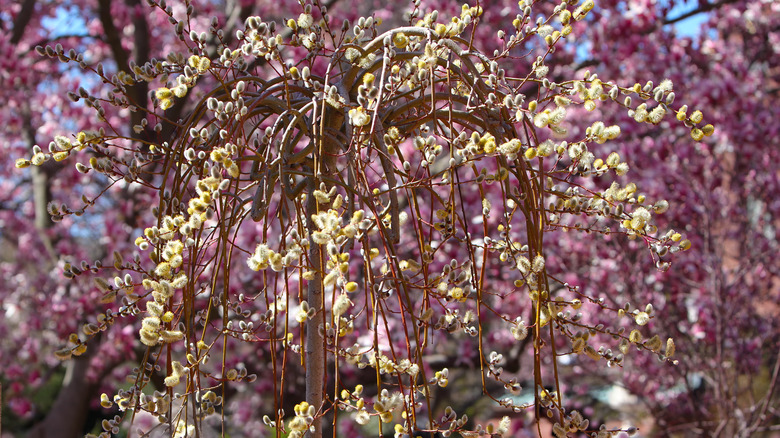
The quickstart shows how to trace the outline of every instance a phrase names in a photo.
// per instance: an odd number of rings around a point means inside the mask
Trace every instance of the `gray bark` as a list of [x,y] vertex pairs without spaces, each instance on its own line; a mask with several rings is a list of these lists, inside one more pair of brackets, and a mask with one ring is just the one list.
[[[323,397],[325,359],[325,338],[319,334],[320,327],[324,327],[324,309],[322,275],[323,269],[322,246],[312,243],[309,256],[310,256],[311,268],[315,273],[314,278],[308,282],[307,300],[310,307],[316,309],[316,314],[306,322],[306,341],[305,350],[306,372],[306,401],[317,409],[318,413],[322,407]],[[309,196],[307,202],[307,221],[310,234],[315,231],[313,222],[311,218],[317,209],[317,202],[314,196]],[[314,424],[315,432],[308,435],[314,438],[322,438],[321,421],[320,416],[315,416]],[[310,193],[314,192],[314,188],[310,186]]]

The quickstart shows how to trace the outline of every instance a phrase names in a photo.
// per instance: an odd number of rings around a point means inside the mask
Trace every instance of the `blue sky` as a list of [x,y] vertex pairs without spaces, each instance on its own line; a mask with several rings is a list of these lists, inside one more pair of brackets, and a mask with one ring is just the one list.
[[[687,19],[674,24],[673,26],[677,31],[679,36],[688,36],[692,37],[698,35],[700,31],[701,24],[706,21],[708,17],[708,13],[699,13]],[[687,1],[674,7],[669,15],[671,17],[678,17],[696,8],[698,3],[694,1]]]
[[55,17],[47,17],[43,18],[42,23],[45,29],[49,32],[52,38],[56,38],[65,35],[86,35],[86,23],[80,13],[79,9],[74,6],[69,7],[61,7],[57,9]]

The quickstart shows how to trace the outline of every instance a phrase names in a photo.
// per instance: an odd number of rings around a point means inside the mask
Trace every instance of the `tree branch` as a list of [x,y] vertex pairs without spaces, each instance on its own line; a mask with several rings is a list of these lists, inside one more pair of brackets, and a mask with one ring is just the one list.
[[684,20],[691,17],[699,14],[708,12],[719,8],[727,4],[736,3],[737,0],[722,0],[712,3],[707,3],[701,4],[696,8],[679,16],[672,18],[667,18],[662,21],[663,25],[673,24]]
[[98,0],[98,14],[106,36],[106,40],[111,50],[119,70],[128,71],[128,54],[122,46],[118,30],[114,24],[111,12],[111,0]]
[[32,17],[34,11],[36,0],[25,0],[22,5],[22,8],[13,24],[13,29],[10,41],[11,45],[16,45],[20,42],[26,28]]

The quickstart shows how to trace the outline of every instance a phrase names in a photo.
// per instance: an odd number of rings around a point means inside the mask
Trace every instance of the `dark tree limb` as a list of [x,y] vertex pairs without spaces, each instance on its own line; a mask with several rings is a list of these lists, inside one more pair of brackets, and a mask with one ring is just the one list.
[[704,2],[705,3],[700,3],[698,7],[694,9],[679,16],[672,18],[665,18],[662,22],[663,25],[673,24],[684,20],[699,14],[708,12],[719,8],[727,4],[736,3],[737,0],[721,0],[712,3]]
[[90,359],[96,350],[90,349],[85,355],[73,358],[65,364],[66,368],[66,373],[62,388],[44,420],[34,426],[32,430],[27,434],[27,438],[44,438],[53,437],[74,438],[83,436],[83,430],[89,411],[89,402],[97,391],[98,382],[90,382],[87,376],[90,365]]
[[13,28],[10,41],[13,46],[20,42],[26,28],[32,17],[35,8],[36,0],[24,0],[21,10],[14,21]]
[[122,47],[120,35],[118,30],[114,24],[111,12],[111,0],[98,0],[98,15],[105,33],[105,39],[110,48],[118,69],[127,71],[129,55],[126,50]]

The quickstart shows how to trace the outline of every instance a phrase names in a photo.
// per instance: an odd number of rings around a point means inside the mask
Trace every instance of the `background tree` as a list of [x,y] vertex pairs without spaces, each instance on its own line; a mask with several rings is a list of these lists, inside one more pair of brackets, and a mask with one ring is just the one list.
[[[642,82],[649,74],[669,77],[678,85],[675,91],[694,107],[707,108],[707,118],[718,126],[714,140],[695,145],[687,142],[686,133],[653,129],[625,130],[624,144],[617,150],[629,157],[646,157],[654,164],[637,170],[638,184],[651,196],[672,190],[681,207],[663,218],[671,224],[685,224],[686,235],[702,253],[684,253],[675,261],[676,267],[662,274],[642,275],[634,268],[637,259],[623,242],[614,241],[617,251],[600,252],[591,247],[583,251],[583,268],[607,273],[597,287],[616,299],[634,302],[653,295],[656,309],[676,316],[657,319],[651,324],[674,337],[681,352],[680,365],[663,372],[655,368],[658,364],[636,355],[624,381],[627,388],[642,398],[656,419],[658,429],[677,434],[711,436],[759,436],[762,430],[776,428],[777,416],[771,414],[776,398],[778,368],[776,307],[770,303],[777,301],[778,266],[768,256],[777,250],[776,233],[778,209],[771,195],[778,187],[778,129],[772,124],[757,121],[778,111],[768,103],[777,95],[778,66],[776,62],[778,26],[774,19],[778,4],[735,2],[725,5],[697,4],[677,12],[670,12],[676,3],[636,5],[631,16],[620,19],[611,14],[596,12],[600,25],[593,27],[593,67],[599,71],[612,71]],[[701,11],[712,11],[698,36],[673,40],[674,32],[661,32],[662,28]],[[653,38],[618,37],[617,28],[636,35],[653,34]],[[616,63],[621,54],[630,54],[640,62]],[[594,264],[592,260],[609,259],[609,263]]]
[[[637,185],[653,199],[669,190],[658,183],[666,178],[672,178],[684,171],[689,173],[689,177],[670,180],[675,190],[690,208],[683,209],[680,215],[671,218],[670,222],[676,229],[691,223],[691,229],[686,230],[686,236],[700,245],[708,239],[714,242],[718,236],[738,236],[725,240],[735,245],[752,243],[740,257],[731,257],[713,250],[706,266],[694,259],[681,273],[675,268],[663,276],[678,275],[672,283],[680,290],[668,292],[670,307],[695,309],[701,317],[692,318],[689,311],[679,319],[667,315],[663,322],[670,329],[684,328],[693,340],[703,337],[717,339],[716,348],[720,344],[720,360],[706,362],[693,355],[686,359],[681,357],[681,362],[692,364],[680,369],[682,374],[703,375],[708,385],[690,388],[686,397],[678,397],[678,402],[702,414],[696,417],[717,421],[725,418],[722,412],[734,411],[734,407],[746,410],[748,420],[753,414],[757,420],[761,412],[771,412],[771,388],[768,393],[770,398],[761,399],[766,393],[757,393],[758,401],[749,405],[738,403],[741,385],[746,381],[741,375],[760,375],[754,371],[764,369],[773,389],[772,366],[777,358],[771,343],[767,344],[763,354],[760,349],[762,338],[776,343],[776,330],[772,318],[753,311],[745,297],[752,298],[773,292],[768,286],[776,276],[773,265],[764,263],[765,256],[762,252],[770,253],[774,247],[771,224],[776,224],[776,203],[772,202],[771,189],[776,187],[777,172],[770,169],[750,173],[749,168],[757,163],[776,167],[775,147],[777,136],[771,123],[753,123],[747,116],[765,117],[770,121],[773,109],[766,103],[774,88],[761,86],[776,78],[776,66],[772,65],[772,42],[776,37],[776,25],[771,23],[772,14],[759,8],[774,8],[756,3],[740,4],[722,8],[723,17],[731,17],[732,21],[720,20],[712,23],[729,22],[731,26],[723,27],[722,37],[712,32],[702,33],[700,44],[669,41],[665,36],[672,30],[655,25],[651,17],[664,17],[669,11],[649,6],[643,9],[636,6],[626,11],[618,5],[608,5],[603,9],[597,9],[593,16],[601,25],[583,27],[582,31],[593,41],[593,59],[583,59],[573,46],[570,50],[559,49],[553,56],[567,62],[548,63],[553,67],[552,73],[562,78],[568,75],[566,64],[576,67],[586,65],[603,76],[613,76],[602,72],[609,72],[614,60],[623,59],[614,53],[624,54],[637,62],[621,62],[615,76],[621,75],[621,83],[644,82],[651,78],[672,77],[677,85],[677,93],[685,92],[686,102],[691,102],[691,106],[704,108],[708,118],[718,121],[719,130],[715,137],[721,147],[710,152],[700,147],[689,146],[688,131],[684,130],[675,137],[651,131],[626,131],[628,125],[622,123],[624,134],[643,141],[629,141],[619,150],[624,157],[647,157],[647,150],[658,151],[658,157],[652,164],[633,167],[647,169],[647,173]],[[15,200],[24,198],[17,192],[6,190],[13,195],[4,204],[10,207],[5,214],[4,236],[10,239],[10,248],[20,247],[22,253],[4,265],[12,281],[8,287],[8,297],[4,299],[4,308],[11,317],[6,327],[9,331],[6,339],[29,338],[21,351],[37,363],[39,351],[50,350],[55,336],[46,336],[47,332],[33,316],[42,305],[58,308],[63,322],[50,317],[51,328],[65,329],[57,336],[61,338],[77,328],[79,321],[74,321],[73,315],[85,314],[82,321],[95,312],[94,303],[99,295],[96,290],[88,291],[88,282],[80,283],[78,279],[68,285],[67,290],[46,285],[58,283],[62,265],[57,267],[52,261],[51,276],[39,277],[39,273],[50,269],[40,269],[42,261],[39,254],[44,254],[48,247],[54,248],[53,254],[71,254],[71,263],[83,259],[94,260],[112,252],[112,244],[121,253],[125,253],[131,240],[118,238],[139,225],[139,221],[149,204],[149,194],[141,190],[124,189],[103,197],[90,211],[100,214],[87,213],[79,219],[69,216],[64,219],[64,226],[72,220],[81,227],[62,227],[45,223],[46,215],[41,210],[47,203],[46,198],[53,195],[42,189],[54,186],[53,179],[64,185],[73,185],[74,177],[70,168],[60,168],[47,164],[54,169],[32,175],[38,186],[38,223],[39,230],[50,230],[46,233],[32,233],[22,225],[30,222],[34,210],[26,212],[13,209]],[[614,272],[600,284],[589,283],[581,285],[584,290],[604,290],[606,299],[614,299],[614,306],[619,307],[626,298],[633,303],[644,303],[651,301],[659,307],[658,293],[652,286],[632,291],[625,290],[621,285],[649,284],[649,278],[628,277],[624,282],[618,277],[632,271],[623,267],[647,263],[647,252],[634,253],[622,239],[610,239],[619,251],[594,252],[595,248],[610,248],[599,245],[584,245],[577,239],[567,246],[576,251],[567,251],[567,261],[584,260],[583,266],[569,265],[566,270],[570,278],[566,281],[571,285],[578,285],[579,278],[597,279],[610,267]],[[27,125],[28,145],[47,141],[57,134],[82,130],[78,123],[86,127],[94,125],[94,121],[83,115],[91,110],[83,106],[72,106],[66,101],[58,101],[58,95],[50,88],[37,85],[32,92],[45,94],[51,112],[42,114],[35,111],[25,111],[25,105],[39,100],[29,98],[31,93],[23,87],[4,87],[4,93],[20,93],[9,97],[10,105],[5,109],[9,114],[7,129],[21,133]],[[20,31],[32,42],[15,45],[6,43],[10,54],[4,59],[20,61],[11,63],[5,79],[31,84],[50,84],[54,82],[43,79],[55,72],[63,72],[62,67],[53,68],[38,59],[25,56],[35,44],[46,43],[35,33]],[[661,414],[659,425],[680,421],[666,416],[670,409],[660,410],[667,405],[671,392],[658,390],[654,385],[662,385],[660,389],[669,388],[683,381],[665,369],[659,370],[650,384],[630,388],[640,394],[652,394],[654,410]],[[48,379],[43,378],[29,382],[30,377],[10,366],[4,367],[4,379],[12,383],[3,387],[12,391],[5,399],[11,399],[15,410],[12,418],[25,413],[25,397],[19,397],[23,384],[32,383],[33,388]],[[115,25],[113,31],[107,25],[107,45],[99,44],[97,39],[87,39],[95,60],[112,55],[120,66],[126,65],[121,56],[123,46],[115,43],[122,40],[117,29],[127,29],[126,21]],[[761,47],[751,59],[747,59],[741,54],[753,52],[746,50],[718,60],[716,65],[711,59],[719,54],[717,41],[744,41],[748,48]],[[143,14],[121,14],[125,5],[112,5],[116,12],[107,20],[123,20],[133,16],[137,27],[145,19],[152,23],[151,29],[163,29],[166,17],[160,13],[147,17]],[[81,243],[91,237],[87,232],[97,229],[96,235],[102,235],[101,225],[107,233],[116,237],[91,254],[77,251],[84,247]],[[102,334],[106,353],[120,346],[132,345],[131,341],[135,336],[133,332],[119,333],[111,331]],[[699,78],[698,71],[718,71],[723,81],[701,80],[689,86],[691,90],[703,90],[698,93],[686,92],[687,78]],[[499,48],[500,42],[494,38],[494,29],[482,25],[474,36],[488,47],[492,44]],[[502,9],[497,5],[489,5],[480,20],[491,23],[491,13],[495,18],[496,27],[507,25],[507,20],[500,18]],[[58,81],[69,90],[75,91],[79,84],[90,90],[80,74],[70,78],[65,74],[58,74]],[[161,134],[153,133],[152,124],[141,126],[140,134],[133,134],[141,141],[166,135],[170,128],[163,122]],[[23,8],[11,11],[15,29],[24,29],[27,22],[39,23],[33,19],[27,19]],[[692,426],[702,433],[728,433],[729,429],[702,421]],[[113,126],[122,127],[127,114],[112,114],[111,107],[106,107],[106,117]],[[771,415],[761,422],[745,421],[743,425],[727,425],[748,430],[772,423]],[[734,91],[737,84],[747,90],[744,94],[756,98],[726,99],[722,97]],[[738,363],[746,367],[728,375],[722,375],[722,363]],[[705,279],[723,286],[716,288],[719,292],[712,301],[710,291],[700,288]],[[94,375],[74,373],[72,378],[96,381],[101,372],[93,369]],[[600,41],[625,41],[624,51],[615,50]],[[145,90],[130,89],[130,94],[140,104],[147,94]],[[734,138],[740,138],[741,153],[730,153],[728,149]],[[168,110],[184,114],[190,111],[185,103],[178,103]],[[735,317],[725,312],[744,312],[738,327],[723,322],[734,321]],[[173,39],[170,43],[151,44],[147,47],[164,48],[160,53],[166,53],[175,44]],[[721,211],[736,212],[712,215],[713,208],[702,208],[698,205],[722,205]],[[195,14],[203,13],[202,30],[206,30],[209,11],[196,7]],[[71,4],[85,17],[92,9],[87,5]],[[134,53],[143,53],[143,44],[132,45],[125,41],[125,50],[132,48]],[[83,38],[62,39],[63,44],[78,47]],[[119,130],[130,136],[132,126],[140,125],[140,118]],[[66,388],[92,391],[97,389],[81,383]],[[105,180],[94,185],[90,199],[107,184]],[[757,35],[766,37],[766,45],[760,46],[751,42]],[[726,167],[729,172],[712,172],[713,163]],[[697,95],[707,96],[699,107],[690,96]],[[669,155],[660,151],[673,151],[679,160],[662,160]],[[525,62],[519,61],[518,70],[527,69],[534,57]],[[93,364],[112,357],[108,353],[92,359]],[[116,364],[108,362],[96,370],[112,370]],[[7,184],[16,187],[19,175],[7,179]],[[744,362],[735,360],[748,354],[757,360]],[[33,18],[45,15],[44,10],[33,8]],[[694,202],[690,200],[708,194],[707,202]],[[747,118],[736,123],[733,114],[743,114]],[[120,364],[127,352],[113,355]],[[377,9],[377,15],[391,18],[389,13]],[[593,269],[597,275],[579,276],[578,272],[586,273]],[[245,403],[236,409],[250,410],[251,403]],[[245,8],[246,15],[234,22],[240,24],[244,18],[253,12]],[[40,290],[59,291],[55,294],[38,294]],[[618,38],[620,32],[630,32],[629,38]],[[458,350],[458,356],[465,357],[469,349]],[[445,16],[446,5],[435,5]],[[106,342],[106,337],[119,337],[117,342]],[[698,190],[691,190],[690,184],[702,184]],[[717,357],[706,351],[698,357]],[[40,337],[29,337],[30,331],[44,335]],[[625,14],[629,22],[614,19]],[[106,4],[101,4],[104,12],[100,19],[104,23]],[[141,54],[136,63],[140,65],[145,61]],[[706,396],[695,399],[691,397],[703,392]],[[656,62],[662,54],[668,62]],[[722,306],[723,302],[736,303],[740,305]],[[72,403],[73,408],[83,409],[83,405]],[[604,260],[604,263],[592,264],[590,260]],[[35,126],[43,127],[36,132],[28,128]],[[453,361],[444,355],[441,363]],[[8,145],[24,147],[22,143],[15,142]],[[67,194],[54,190],[55,197]],[[642,47],[642,51],[632,51],[631,47]],[[41,122],[38,117],[49,118],[47,123]],[[43,136],[45,140],[36,140],[32,136]],[[713,190],[714,187],[729,187],[729,189]],[[734,217],[744,217],[743,221],[734,221]],[[718,217],[727,225],[718,225]],[[741,36],[738,30],[743,28],[747,29]],[[162,32],[156,37],[165,38],[166,34]],[[225,31],[229,39],[234,32]],[[726,122],[726,128],[720,130],[722,122]],[[20,266],[37,266],[34,270]],[[474,362],[465,361],[463,365],[468,366]],[[10,154],[16,158],[24,153]],[[733,358],[723,357],[725,351]],[[81,361],[82,365],[86,371],[86,361]],[[715,248],[725,248],[720,245],[711,245]],[[186,102],[187,97],[175,101]],[[651,324],[659,324],[657,317]],[[9,348],[15,348],[14,343],[9,343]],[[637,378],[629,381],[642,383]],[[716,394],[710,400],[707,394]],[[744,191],[745,195],[732,195]],[[117,375],[123,375],[122,370],[118,370]],[[666,171],[667,164],[673,171]],[[653,326],[654,331],[664,332]],[[55,123],[63,123],[59,129]],[[19,271],[27,274],[19,277]],[[687,307],[679,305],[687,301]],[[136,32],[140,37],[146,33]],[[688,347],[688,352],[697,350]],[[738,47],[730,43],[729,48]],[[64,413],[59,409],[52,412]],[[663,381],[666,375],[670,381]],[[21,234],[11,234],[15,230]],[[68,416],[69,420],[78,417]],[[206,49],[212,45],[204,44]],[[691,64],[690,59],[698,61]]]

